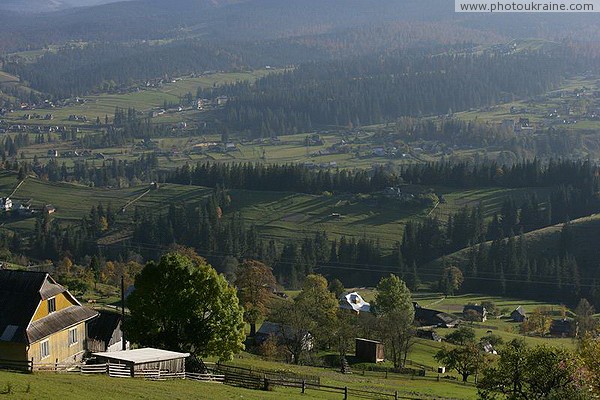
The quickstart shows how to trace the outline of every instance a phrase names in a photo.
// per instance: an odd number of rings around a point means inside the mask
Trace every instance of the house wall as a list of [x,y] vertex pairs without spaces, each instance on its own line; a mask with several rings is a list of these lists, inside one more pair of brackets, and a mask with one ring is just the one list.
[[4,342],[0,342],[0,359],[4,360],[19,361],[27,361],[27,350],[25,344]]
[[[33,359],[34,363],[54,363],[58,359],[58,363],[67,363],[80,361],[84,353],[86,344],[86,329],[85,322],[76,325],[78,342],[70,346],[69,345],[69,328],[54,334],[47,338],[31,344],[28,354],[28,359]],[[50,353],[48,357],[41,359],[41,343],[47,340],[49,341],[49,347]],[[58,310],[58,301],[57,308]]]
[[[76,305],[75,301],[68,296],[64,292],[55,296],[56,310],[57,311],[67,308],[73,305]],[[48,304],[46,299],[40,302],[32,320],[32,322],[40,319],[48,315]]]

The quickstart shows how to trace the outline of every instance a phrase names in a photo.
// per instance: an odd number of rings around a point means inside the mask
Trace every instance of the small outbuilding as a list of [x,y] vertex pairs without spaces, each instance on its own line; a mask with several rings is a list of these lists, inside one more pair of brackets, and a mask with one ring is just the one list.
[[552,321],[550,327],[549,332],[550,330],[550,335],[557,337],[570,337],[574,336],[575,331],[574,322],[568,319],[558,319]]
[[384,344],[378,341],[360,338],[355,338],[355,354],[358,359],[362,361],[376,363],[385,361],[384,350]]
[[105,362],[109,364],[116,364],[121,366],[129,372],[129,376],[134,377],[146,377],[148,371],[158,372],[159,375],[185,374],[185,359],[191,355],[188,353],[182,353],[152,348],[143,348],[139,349],[111,352],[105,352],[93,353],[101,362]]
[[463,311],[463,317],[467,320],[475,320],[481,322],[485,322],[487,318],[487,310],[481,305],[477,305],[469,304],[464,306]]
[[518,306],[511,314],[511,319],[516,322],[523,322],[526,318],[526,314],[522,306]]
[[[123,350],[122,318],[120,314],[106,311],[100,311],[99,317],[91,321],[88,325],[88,350],[92,352],[113,352]],[[126,341],[125,345],[126,349],[129,349],[129,342]]]

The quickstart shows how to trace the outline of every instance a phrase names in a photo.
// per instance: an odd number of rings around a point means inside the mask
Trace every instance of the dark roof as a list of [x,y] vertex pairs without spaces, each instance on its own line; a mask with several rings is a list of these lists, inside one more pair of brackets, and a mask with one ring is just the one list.
[[418,304],[414,304],[415,308],[415,321],[419,322],[421,325],[432,326],[449,326],[454,325],[458,322],[457,318],[449,314],[432,309],[428,309],[418,306]]
[[121,315],[113,312],[101,311],[98,318],[93,319],[88,326],[88,336],[90,339],[97,340],[104,342],[107,347],[110,343],[115,331],[119,328],[121,321]]
[[521,307],[523,306],[518,306],[511,314],[517,313],[523,316],[525,316],[525,312],[523,308]]
[[[63,328],[93,317],[98,313],[94,311],[85,309],[74,299],[77,305],[54,313],[40,320],[30,324],[40,302],[57,295],[66,292],[65,288],[58,284],[46,273],[42,272],[11,270],[0,270],[0,341],[11,342],[31,343],[53,333],[58,330],[49,331],[50,327],[57,327],[69,323]],[[73,322],[73,318],[84,318],[77,321]],[[71,308],[75,309],[64,314],[62,314]]]
[[30,324],[29,328],[27,330],[27,335],[30,343],[32,343],[72,326],[93,318],[97,316],[98,312],[88,308],[76,305],[78,306],[71,306],[53,313],[45,317]]
[[486,308],[481,305],[465,305],[463,309],[463,313],[468,312],[466,311],[472,310],[482,315],[486,312]]
[[52,293],[51,284],[44,285],[48,278],[46,273],[39,272],[8,270],[0,270],[0,340],[5,341],[26,342],[26,336],[25,331],[37,308],[39,303],[42,299],[41,290],[44,286],[44,294]]
[[275,323],[267,321],[264,321],[260,328],[256,333],[256,336],[263,337],[267,337],[271,335],[277,337],[281,337],[290,338],[298,334],[306,335],[310,335],[310,333],[306,331],[300,331],[295,329],[290,326],[279,323]]
[[572,320],[564,319],[558,319],[551,322],[550,331],[551,334],[570,334],[572,331]]

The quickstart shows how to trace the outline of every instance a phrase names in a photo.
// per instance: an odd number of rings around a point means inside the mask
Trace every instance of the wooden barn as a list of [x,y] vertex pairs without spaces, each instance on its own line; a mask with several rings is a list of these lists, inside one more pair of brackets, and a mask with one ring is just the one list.
[[[100,311],[99,317],[91,321],[88,325],[88,350],[91,352],[106,352],[119,351],[123,350],[122,318],[120,314],[108,311]],[[126,349],[129,349],[129,342],[126,341],[125,345]]]
[[382,343],[378,341],[365,339],[361,338],[355,338],[355,354],[358,359],[366,362],[370,362],[374,363],[381,362],[385,361],[384,351],[384,347]]
[[100,362],[104,362],[110,365],[108,373],[112,375],[111,371],[116,370],[111,366],[118,365],[121,367],[120,372],[125,372],[127,376],[134,377],[146,377],[150,373],[159,376],[173,376],[178,375],[183,378],[185,374],[185,360],[190,354],[151,348],[143,348],[139,349],[111,352],[92,353]]

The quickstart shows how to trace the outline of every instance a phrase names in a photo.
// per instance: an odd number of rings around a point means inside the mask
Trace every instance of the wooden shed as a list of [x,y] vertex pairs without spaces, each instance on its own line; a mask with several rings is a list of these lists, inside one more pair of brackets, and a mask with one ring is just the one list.
[[[107,352],[93,353],[100,361],[109,364],[109,375],[113,371],[125,372],[132,377],[145,377],[149,375],[168,376],[176,377],[185,375],[185,359],[191,355],[188,353],[182,353],[150,348],[143,348],[139,349],[113,352]],[[118,365],[121,368],[111,368]]]
[[360,338],[355,338],[355,354],[358,359],[367,362],[377,363],[378,362],[382,362],[385,360],[384,353],[384,348],[383,343],[378,341]]

